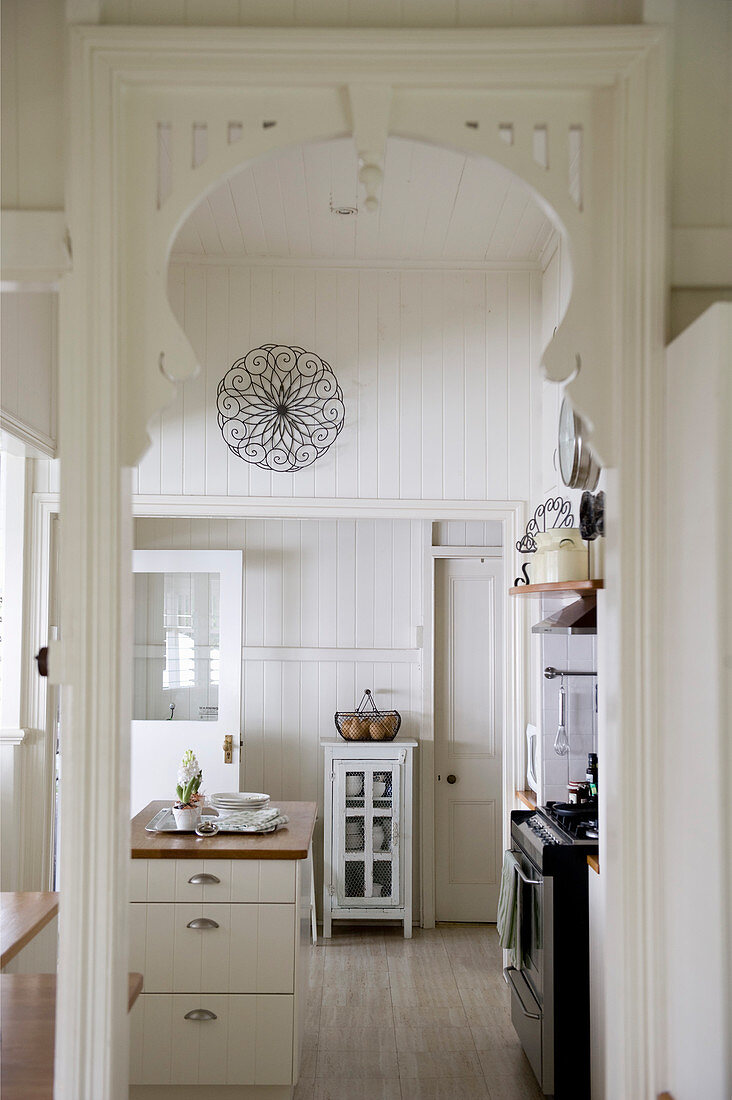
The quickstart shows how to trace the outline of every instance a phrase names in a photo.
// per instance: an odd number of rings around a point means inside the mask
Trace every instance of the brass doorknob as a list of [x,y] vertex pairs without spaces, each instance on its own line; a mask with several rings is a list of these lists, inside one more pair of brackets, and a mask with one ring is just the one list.
[[450,784],[454,784],[456,781],[456,776],[453,774],[449,774],[447,777],[447,782]]

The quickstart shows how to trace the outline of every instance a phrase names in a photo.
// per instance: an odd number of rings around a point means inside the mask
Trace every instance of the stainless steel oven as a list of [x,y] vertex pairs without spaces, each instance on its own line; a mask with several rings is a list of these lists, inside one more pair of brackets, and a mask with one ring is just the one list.
[[536,1077],[544,1092],[549,1095],[554,1093],[553,1035],[553,975],[547,971],[547,961],[552,955],[545,951],[545,945],[552,940],[553,878],[542,874],[529,860],[519,847],[515,845],[512,849],[514,859],[513,869],[517,877],[517,934],[516,965],[505,968],[504,974],[511,990],[511,1010],[512,1022]]
[[543,812],[517,811],[512,812],[512,865],[517,878],[517,946],[514,965],[505,968],[504,974],[511,991],[511,1018],[542,1091],[561,1100],[590,1100],[589,1004],[589,948],[586,856],[594,847],[585,841],[576,842]]

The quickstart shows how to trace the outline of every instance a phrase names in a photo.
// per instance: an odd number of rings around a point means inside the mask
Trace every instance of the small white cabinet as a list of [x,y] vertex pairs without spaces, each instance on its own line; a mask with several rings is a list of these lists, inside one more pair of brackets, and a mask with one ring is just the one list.
[[332,919],[399,919],[403,921],[405,938],[412,935],[412,838],[413,756],[417,741],[397,740],[390,742],[347,742],[341,739],[327,739],[322,742],[325,754],[324,841],[324,890],[323,931],[326,938],[331,936]]

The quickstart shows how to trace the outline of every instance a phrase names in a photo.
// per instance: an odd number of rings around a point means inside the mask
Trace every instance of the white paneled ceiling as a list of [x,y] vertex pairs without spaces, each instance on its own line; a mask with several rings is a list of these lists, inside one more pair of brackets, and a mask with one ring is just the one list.
[[[537,262],[554,229],[524,184],[485,158],[468,157],[456,151],[391,137],[387,144],[382,192],[378,210],[372,214],[360,209],[362,195],[357,180],[358,165],[353,140],[343,139],[297,146],[249,164],[203,199],[182,227],[174,246],[174,258],[232,257],[333,261]],[[337,208],[357,208],[356,214],[337,214]]]

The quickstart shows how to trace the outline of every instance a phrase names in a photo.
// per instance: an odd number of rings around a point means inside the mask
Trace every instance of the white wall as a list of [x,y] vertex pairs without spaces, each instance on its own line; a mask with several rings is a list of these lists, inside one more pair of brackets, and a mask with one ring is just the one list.
[[728,0],[676,0],[675,7],[673,110],[673,142],[672,217],[674,226],[710,227],[732,226],[732,45],[732,6]]
[[58,294],[51,292],[3,291],[0,296],[0,422],[5,430],[33,446],[39,447],[46,453],[56,453],[56,398],[58,315]]
[[732,988],[730,981],[732,942],[729,919],[732,891],[728,788],[731,780],[729,674],[732,667],[732,588],[728,577],[732,472],[729,441],[732,418],[729,351],[732,340],[732,304],[717,304],[669,346],[667,357],[666,501],[662,511],[665,539],[661,566],[667,610],[663,705],[664,753],[657,772],[662,796],[662,862],[655,879],[661,889],[665,925],[662,966],[665,979],[666,1041],[663,1084],[677,1100],[726,1100],[732,1092]]
[[[543,783],[543,800],[567,801],[567,781],[584,781],[585,777],[588,752],[597,752],[597,716],[595,708],[595,677],[571,677],[564,680],[566,695],[565,723],[571,751],[566,757],[557,756],[553,747],[558,725],[560,678],[548,680],[543,677],[543,668],[550,666],[575,671],[597,671],[596,636],[578,636],[544,635],[541,639],[541,659],[536,674],[541,684],[542,704],[539,719],[541,743]],[[543,601],[546,615],[562,605],[557,601]]]
[[64,204],[64,147],[63,82],[65,21],[63,0],[2,0],[2,208],[43,210],[60,209]]
[[[141,463],[134,490],[146,494],[204,494],[243,496],[439,499],[527,499],[531,496],[532,403],[538,407],[538,376],[532,366],[538,354],[538,271],[389,270],[279,266],[266,267],[187,265],[171,268],[171,301],[201,361],[201,374],[181,387],[176,402],[151,425],[152,446]],[[294,474],[269,474],[233,455],[224,443],[216,420],[216,389],[228,366],[252,348],[266,342],[292,343],[313,350],[332,365],[344,392],[347,423],[333,447],[311,467]]]
[[[244,777],[246,789],[267,791],[274,799],[317,801],[321,812],[315,849],[320,874],[322,841],[322,737],[334,737],[334,711],[354,708],[366,687],[372,688],[377,705],[401,711],[403,736],[419,739],[422,702],[421,650],[417,648],[416,628],[422,624],[423,559],[430,526],[416,521],[350,520],[136,520],[136,549],[242,549],[244,553],[243,678],[241,727],[244,741]],[[415,868],[415,906],[419,904],[418,877]]]
[[163,23],[230,25],[264,25],[382,27],[461,27],[590,23],[628,23],[640,20],[641,0],[574,0],[569,4],[564,0],[542,0],[539,5],[520,0],[384,0],[238,0],[148,0],[102,0],[102,21],[113,23]]
[[[566,244],[556,235],[548,247],[543,264],[541,299],[541,345],[542,351],[548,346],[567,309],[571,292],[571,268]],[[541,498],[556,495],[569,495],[561,480],[556,453],[559,410],[564,386],[542,379],[541,464]]]

